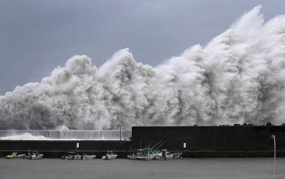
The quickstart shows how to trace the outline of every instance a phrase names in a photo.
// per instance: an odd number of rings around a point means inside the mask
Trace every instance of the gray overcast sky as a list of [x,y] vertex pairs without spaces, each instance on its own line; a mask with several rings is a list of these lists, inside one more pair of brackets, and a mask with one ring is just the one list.
[[285,14],[285,2],[281,0],[168,0],[45,0],[0,0],[0,91],[0,95],[4,95],[6,91],[11,91],[18,85],[22,85],[29,82],[39,82],[44,76],[48,76],[55,67],[64,65],[67,60],[74,55],[84,54],[90,57],[93,63],[98,67],[111,57],[117,50],[128,47],[135,57],[136,61],[155,66],[172,57],[180,54],[187,48],[198,43],[205,46],[211,39],[225,30],[239,17],[260,3],[263,7],[262,12],[267,20],[279,14]]

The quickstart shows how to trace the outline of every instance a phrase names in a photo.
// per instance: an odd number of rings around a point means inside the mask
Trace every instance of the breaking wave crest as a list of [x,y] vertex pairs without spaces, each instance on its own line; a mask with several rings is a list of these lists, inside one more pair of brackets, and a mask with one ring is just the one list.
[[285,16],[278,16],[264,23],[263,15],[259,13],[262,6],[258,6],[245,14],[226,31],[212,40],[207,46],[203,47],[196,45],[188,49],[178,57],[173,57],[156,68],[136,62],[132,54],[127,48],[117,52],[105,64],[98,68],[91,63],[91,59],[84,55],[80,56],[75,56],[68,60],[65,66],[56,68],[49,77],[44,77],[40,83],[29,83],[20,87],[16,87],[13,92],[7,92],[4,96],[0,96],[0,125],[4,129],[53,129],[58,126],[65,126],[78,129],[117,129],[121,123],[125,128],[138,125],[220,125],[242,123],[262,124],[269,122],[278,125],[284,123],[285,107]]

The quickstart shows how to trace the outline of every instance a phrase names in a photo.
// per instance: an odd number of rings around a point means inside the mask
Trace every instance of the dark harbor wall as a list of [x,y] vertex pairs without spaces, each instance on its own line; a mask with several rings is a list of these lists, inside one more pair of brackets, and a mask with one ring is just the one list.
[[[132,141],[107,141],[77,140],[59,140],[49,141],[45,140],[39,141],[26,141],[0,140],[0,158],[14,151],[25,153],[36,150],[44,154],[45,158],[58,158],[68,151],[75,151],[79,153],[95,154],[100,157],[108,150],[112,150],[118,153],[120,158],[126,158],[127,154],[134,149],[147,147],[150,143],[152,146],[160,141],[165,142],[159,149],[167,149],[173,152],[180,151],[183,153],[183,157],[272,157],[274,149],[272,135],[275,135],[277,147],[277,157],[285,157],[285,126],[191,126],[184,126],[180,127],[132,127]],[[79,142],[79,148],[75,147]]]
[[285,126],[185,126],[181,127],[132,127],[132,133],[133,147],[136,148],[143,147],[151,143],[157,142],[161,140],[166,141],[161,147],[174,151],[180,150],[184,153],[186,157],[257,157],[255,156],[263,157],[272,156],[273,154],[274,145],[272,135],[276,137],[277,148],[278,152],[277,151],[278,156],[285,156]]

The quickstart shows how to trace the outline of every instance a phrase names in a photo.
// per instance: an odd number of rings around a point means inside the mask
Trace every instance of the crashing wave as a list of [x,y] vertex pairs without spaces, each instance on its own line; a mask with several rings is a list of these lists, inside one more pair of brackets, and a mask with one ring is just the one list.
[[156,68],[136,62],[132,54],[127,48],[116,52],[112,58],[99,68],[92,65],[91,59],[84,55],[80,56],[75,56],[68,60],[65,66],[56,68],[49,77],[45,77],[40,83],[29,83],[16,89],[12,92],[7,92],[4,96],[0,96],[0,129],[27,129],[26,125],[31,129],[53,129],[58,126],[66,126],[77,129],[118,129],[120,124],[126,128],[138,125],[225,125],[240,124],[244,123],[263,124],[270,122],[278,125],[284,123],[285,101],[285,16],[278,16],[264,23],[263,15],[259,13],[262,6],[258,6],[245,14],[226,31],[212,40],[207,46],[203,47],[196,45],[188,49],[178,57],[174,57]]

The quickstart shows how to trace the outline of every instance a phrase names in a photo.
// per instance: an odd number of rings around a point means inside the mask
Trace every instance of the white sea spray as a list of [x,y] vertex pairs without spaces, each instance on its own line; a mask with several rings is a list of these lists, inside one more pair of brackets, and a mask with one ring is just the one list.
[[129,49],[123,49],[115,53],[113,57],[99,68],[93,65],[90,58],[84,55],[77,55],[68,60],[65,66],[56,68],[49,77],[45,77],[40,83],[29,83],[16,89],[12,92],[7,92],[4,96],[0,96],[0,124],[5,130],[14,128],[21,129],[50,129],[62,126],[79,129],[117,129],[121,123],[125,128],[137,125],[209,125],[227,125],[249,123],[258,125],[270,122],[279,125],[285,123],[285,16],[278,16],[265,22],[263,16],[260,12],[261,6],[257,6],[245,14],[226,31],[212,40],[206,47],[196,45],[188,49],[178,57],[173,57],[157,67],[153,67],[136,62]]

